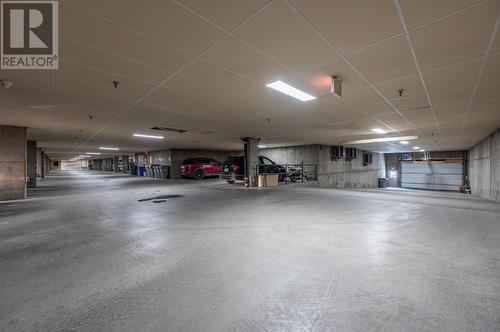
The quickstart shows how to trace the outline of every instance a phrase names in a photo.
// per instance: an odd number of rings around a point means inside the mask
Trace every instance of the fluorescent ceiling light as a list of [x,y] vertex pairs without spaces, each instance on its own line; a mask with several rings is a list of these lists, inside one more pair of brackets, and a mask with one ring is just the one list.
[[388,142],[405,141],[410,140],[414,140],[418,139],[418,136],[399,136],[397,137],[385,137],[369,139],[357,140],[346,142],[341,143],[344,144],[360,144],[373,143]]
[[414,146],[413,148],[414,150],[418,150],[421,148],[418,146]]
[[133,136],[136,137],[149,138],[158,139],[162,139],[165,137],[163,136],[150,135],[140,134],[134,133]]
[[408,145],[410,143],[407,141],[400,141],[400,144],[404,145]]
[[266,145],[260,145],[259,143],[258,148],[266,148]]
[[378,128],[375,128],[371,129],[371,131],[381,134],[385,134],[386,132],[385,130]]
[[120,148],[110,147],[99,147],[100,150],[107,150],[118,151],[119,149]]
[[425,152],[425,150],[423,149],[418,150],[421,152]]
[[267,84],[267,86],[280,92],[300,100],[303,101],[307,101],[311,100],[316,99],[316,97],[308,94],[289,85],[288,84],[278,80],[279,81],[272,82],[274,83]]
[[86,154],[91,155],[101,155],[101,153],[97,152],[86,152]]

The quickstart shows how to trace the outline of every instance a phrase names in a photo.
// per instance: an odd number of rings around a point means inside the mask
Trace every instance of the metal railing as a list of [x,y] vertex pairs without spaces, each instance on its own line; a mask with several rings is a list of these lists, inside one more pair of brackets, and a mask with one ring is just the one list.
[[317,164],[307,164],[301,163],[299,164],[277,164],[271,165],[261,164],[256,166],[255,171],[255,175],[264,175],[271,174],[278,175],[279,182],[287,184],[290,182],[294,183],[296,182],[317,181]]

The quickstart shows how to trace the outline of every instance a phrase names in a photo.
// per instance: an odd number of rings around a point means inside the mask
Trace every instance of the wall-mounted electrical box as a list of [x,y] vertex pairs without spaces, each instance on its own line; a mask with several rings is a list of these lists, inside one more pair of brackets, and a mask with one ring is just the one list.
[[331,149],[331,160],[333,161],[338,160],[344,157],[344,147],[339,145],[337,146],[332,146]]

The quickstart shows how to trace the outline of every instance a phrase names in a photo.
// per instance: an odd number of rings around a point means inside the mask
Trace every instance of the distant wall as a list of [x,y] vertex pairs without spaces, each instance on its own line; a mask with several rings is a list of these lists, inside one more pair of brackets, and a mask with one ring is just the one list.
[[320,145],[304,145],[279,148],[261,149],[258,154],[265,156],[278,163],[286,164],[317,164],[318,185],[324,187],[350,188],[373,187],[378,187],[378,177],[385,177],[385,161],[382,154],[372,153],[373,159],[372,164],[364,166],[362,158],[363,150],[358,150],[358,158],[347,162],[345,159],[332,161],[330,155],[331,147]]
[[363,164],[363,150],[357,150],[357,158],[349,161],[342,159],[331,161],[330,152],[330,147],[323,147],[319,152],[319,171],[318,180],[319,186],[326,187],[351,188],[378,187],[378,177],[385,177],[385,160],[383,154],[375,153],[372,152],[372,163],[365,166]]
[[61,161],[60,164],[60,168],[63,170],[74,170],[87,169],[88,167],[88,160],[79,160],[77,161]]
[[467,169],[473,195],[500,202],[500,129],[497,130],[468,151]]
[[318,145],[304,145],[302,146],[295,146],[275,148],[268,148],[259,150],[259,155],[264,156],[279,164],[298,164],[302,163],[307,164],[318,164],[318,153],[320,146]]

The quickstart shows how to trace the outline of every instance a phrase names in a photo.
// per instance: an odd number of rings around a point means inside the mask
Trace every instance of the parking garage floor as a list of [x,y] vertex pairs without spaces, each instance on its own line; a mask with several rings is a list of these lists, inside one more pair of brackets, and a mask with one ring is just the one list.
[[376,330],[413,331],[499,331],[500,325],[500,204],[452,193],[388,190],[341,190],[286,186],[270,189],[246,189],[214,180],[155,180],[116,174],[78,171],[54,172],[29,194],[30,200],[0,203],[0,331],[114,330],[119,331],[370,331]]

